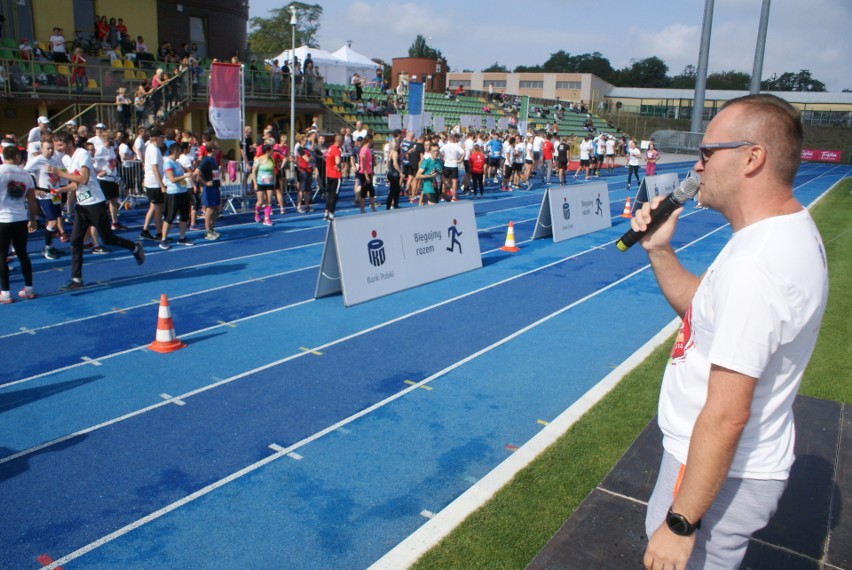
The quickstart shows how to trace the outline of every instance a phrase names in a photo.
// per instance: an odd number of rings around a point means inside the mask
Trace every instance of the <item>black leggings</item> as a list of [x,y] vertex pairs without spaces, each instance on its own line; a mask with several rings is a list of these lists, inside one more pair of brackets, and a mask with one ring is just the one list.
[[399,204],[399,197],[401,189],[399,172],[396,176],[388,176],[389,188],[389,192],[386,203],[386,209],[398,208]]
[[6,291],[10,291],[10,272],[8,264],[6,260],[8,253],[10,244],[14,246],[16,254],[20,262],[25,285],[32,287],[32,265],[27,252],[27,220],[15,222],[0,223],[0,290]]
[[631,176],[635,175],[637,184],[641,182],[638,172],[639,172],[639,165],[628,165],[628,174],[627,183],[629,184],[631,180]]
[[89,227],[96,227],[100,240],[107,245],[116,245],[131,251],[135,250],[135,243],[116,235],[112,231],[106,202],[101,202],[92,205],[84,206],[76,203],[73,228],[70,241],[71,247],[71,268],[72,278],[82,281],[83,251],[83,245]]
[[476,196],[477,187],[479,190],[479,195],[484,197],[484,182],[483,184],[484,173],[480,172],[481,173],[471,172],[473,191],[473,195]]
[[338,198],[341,179],[339,178],[329,178],[327,180],[327,184],[326,191],[327,189],[326,202],[326,209],[329,213],[334,214]]

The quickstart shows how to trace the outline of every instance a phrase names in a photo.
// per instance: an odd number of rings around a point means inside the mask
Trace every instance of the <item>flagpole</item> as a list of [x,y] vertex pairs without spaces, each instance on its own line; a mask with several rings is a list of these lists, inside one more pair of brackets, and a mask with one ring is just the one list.
[[[240,145],[245,144],[244,138],[245,128],[245,95],[244,72],[244,64],[240,64],[240,76],[239,80],[240,90]],[[243,166],[243,172],[241,185],[242,199],[241,201],[242,205],[241,209],[243,214],[248,211],[247,200],[247,180],[248,176],[247,172],[248,164],[248,146],[246,146],[245,153],[245,160]]]
[[[292,3],[289,7],[291,14],[292,41],[291,44],[290,69],[290,146],[289,150],[290,158],[290,179],[296,184],[295,180],[296,176],[295,169],[294,141],[295,135],[295,81],[296,77],[295,62],[295,31],[297,20],[295,7]],[[298,189],[297,191],[297,200],[298,198]]]

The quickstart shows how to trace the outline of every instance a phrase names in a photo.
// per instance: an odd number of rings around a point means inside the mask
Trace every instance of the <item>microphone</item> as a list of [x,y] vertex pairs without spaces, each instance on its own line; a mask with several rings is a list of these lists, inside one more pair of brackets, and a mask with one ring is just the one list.
[[698,191],[700,183],[698,179],[694,178],[685,178],[678,186],[675,190],[660,202],[657,208],[651,211],[651,219],[646,230],[637,232],[631,228],[616,242],[616,246],[620,251],[625,252],[638,241],[641,237],[664,221],[672,213],[686,202],[692,199]]

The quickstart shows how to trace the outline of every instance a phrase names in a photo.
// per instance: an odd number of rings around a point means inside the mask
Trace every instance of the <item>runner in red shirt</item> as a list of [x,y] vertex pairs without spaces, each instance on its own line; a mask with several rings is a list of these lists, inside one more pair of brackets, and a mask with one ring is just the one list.
[[551,134],[547,134],[545,141],[542,142],[541,150],[543,163],[545,171],[544,179],[546,184],[549,184],[550,179],[553,167],[553,163],[554,147]]
[[337,134],[332,145],[328,149],[325,156],[327,185],[326,188],[326,206],[323,220],[333,220],[341,182],[342,176],[341,166],[342,162],[341,155],[341,147],[343,143],[343,135]]
[[479,198],[484,197],[484,183],[483,183],[486,159],[479,144],[475,144],[469,158],[471,170],[473,189],[473,195],[474,199],[477,199],[477,187],[479,190]]

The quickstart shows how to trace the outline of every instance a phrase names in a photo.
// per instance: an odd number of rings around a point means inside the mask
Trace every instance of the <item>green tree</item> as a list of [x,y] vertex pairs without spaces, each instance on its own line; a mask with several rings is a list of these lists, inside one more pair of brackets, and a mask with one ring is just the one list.
[[409,57],[416,58],[422,58],[442,60],[443,57],[440,51],[429,46],[425,37],[418,34],[408,51]]
[[616,72],[608,59],[599,52],[595,52],[572,56],[572,63],[573,67],[570,72],[579,73],[588,73],[593,74],[608,82],[614,82],[616,78]]
[[802,70],[798,73],[787,72],[777,77],[774,75],[768,80],[764,80],[761,84],[761,89],[771,91],[796,91],[819,92],[825,92],[826,88],[824,83],[812,77],[809,70]]
[[529,66],[520,65],[515,67],[514,72],[517,73],[539,73],[544,71],[541,65]]
[[714,73],[708,75],[706,85],[708,89],[733,90],[748,90],[750,86],[751,75],[747,73],[732,70]]
[[668,87],[670,83],[670,79],[667,75],[668,71],[668,67],[659,57],[653,56],[640,60],[633,60],[630,66],[622,69],[617,73],[618,81],[618,85],[625,87],[653,87],[657,88]]
[[671,87],[678,89],[694,89],[696,81],[697,71],[695,66],[690,64],[685,67],[681,74],[674,76],[671,81]]
[[254,17],[249,20],[250,30],[248,37],[250,48],[253,53],[263,57],[269,57],[277,55],[283,50],[292,49],[292,31],[290,23],[290,5],[295,6],[297,15],[295,47],[306,45],[310,47],[318,47],[317,36],[323,9],[320,5],[294,1],[283,7],[270,10],[268,18]]
[[492,65],[482,70],[484,72],[499,72],[508,73],[509,71],[507,67],[495,61]]
[[558,52],[551,54],[550,58],[543,64],[542,68],[544,72],[553,73],[564,73],[573,72],[574,70],[573,58],[569,53],[563,50],[559,50]]

